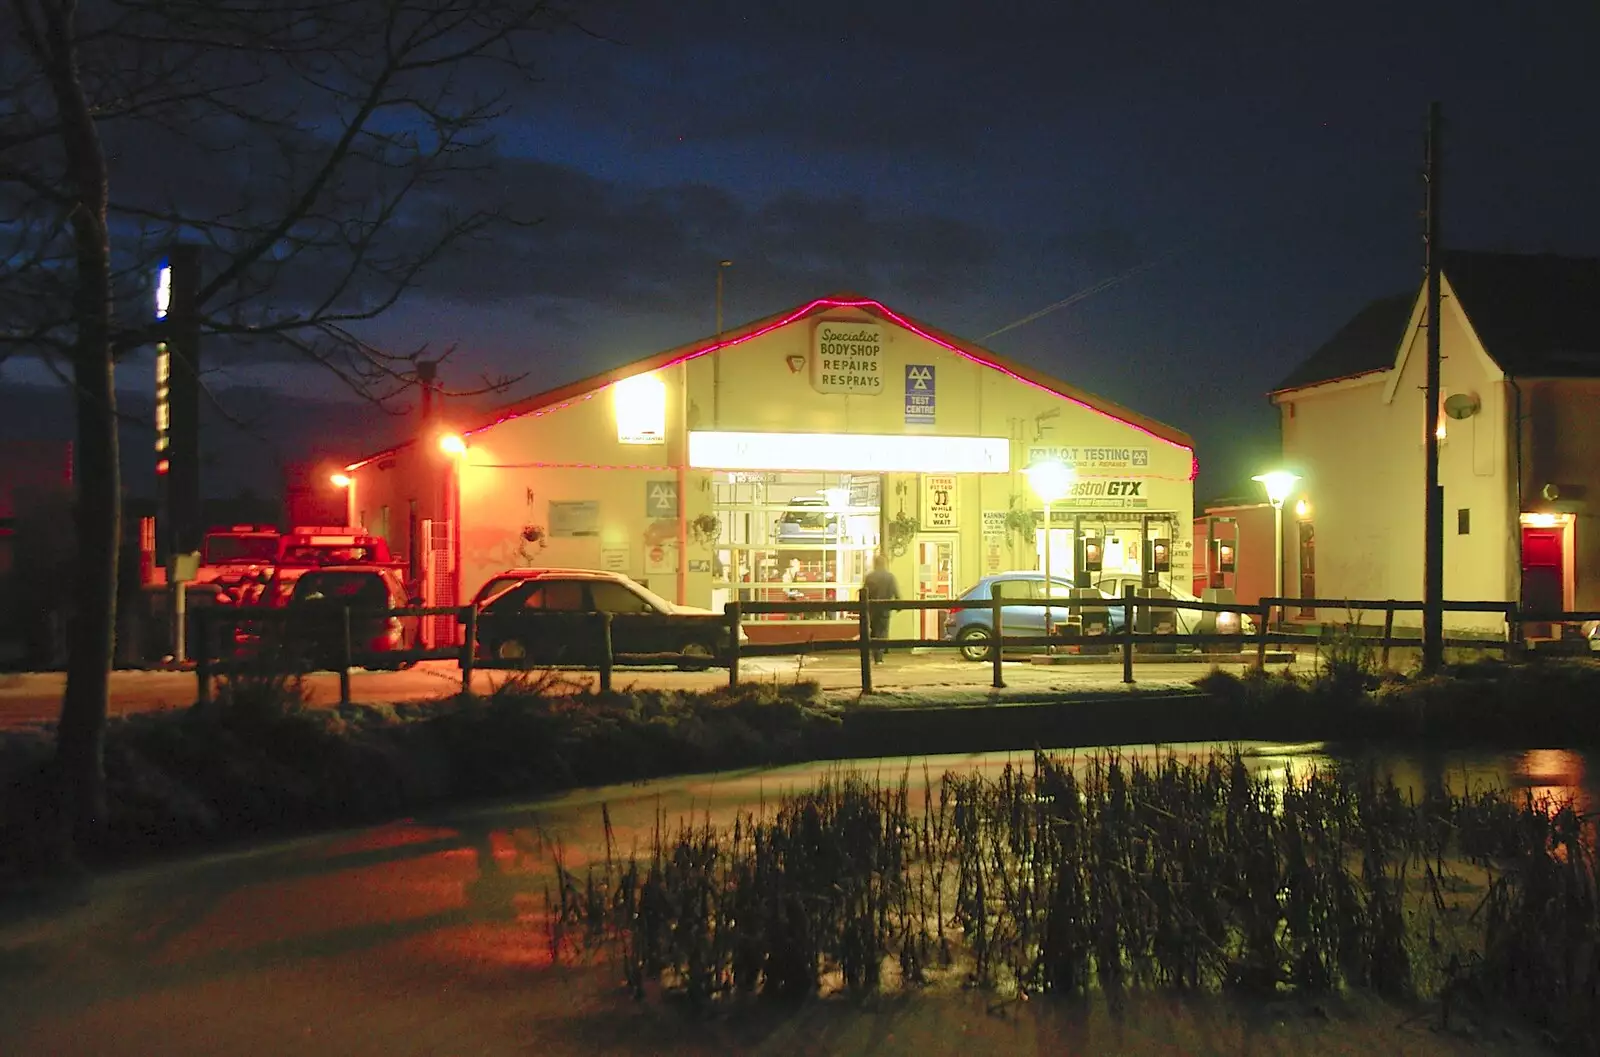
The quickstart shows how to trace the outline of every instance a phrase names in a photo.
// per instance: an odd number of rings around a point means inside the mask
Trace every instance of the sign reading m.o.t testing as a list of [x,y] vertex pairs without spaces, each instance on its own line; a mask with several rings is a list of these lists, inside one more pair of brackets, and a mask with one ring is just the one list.
[[879,395],[886,390],[882,352],[883,328],[877,324],[834,321],[822,321],[815,330],[812,360],[812,384],[818,392],[854,395]]

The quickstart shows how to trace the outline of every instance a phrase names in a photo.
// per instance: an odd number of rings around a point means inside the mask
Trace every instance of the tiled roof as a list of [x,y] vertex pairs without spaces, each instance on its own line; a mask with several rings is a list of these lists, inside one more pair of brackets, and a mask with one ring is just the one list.
[[[1600,259],[1557,256],[1452,251],[1445,254],[1443,274],[1487,353],[1506,373],[1514,377],[1600,377]],[[1383,298],[1366,306],[1277,386],[1277,391],[1294,390],[1392,367],[1418,293],[1405,293]]]
[[1415,298],[1415,294],[1395,294],[1372,302],[1363,308],[1276,387],[1276,391],[1297,389],[1387,369],[1393,366],[1400,343],[1404,338]]
[[1488,355],[1507,373],[1515,377],[1600,377],[1600,259],[1539,255],[1453,252],[1446,255],[1443,272]]

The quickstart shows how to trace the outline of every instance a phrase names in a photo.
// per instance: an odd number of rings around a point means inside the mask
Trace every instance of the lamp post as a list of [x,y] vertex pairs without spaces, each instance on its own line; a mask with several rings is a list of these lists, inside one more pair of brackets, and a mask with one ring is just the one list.
[[1044,510],[1044,550],[1043,554],[1045,599],[1045,632],[1047,637],[1051,635],[1051,608],[1049,602],[1053,595],[1053,583],[1051,569],[1051,505],[1070,494],[1076,478],[1075,469],[1055,459],[1047,459],[1030,464],[1024,472],[1032,489],[1042,502]]
[[1263,485],[1275,513],[1274,560],[1274,580],[1275,598],[1279,600],[1276,606],[1278,614],[1277,624],[1281,631],[1283,608],[1281,602],[1283,594],[1283,506],[1293,492],[1295,484],[1301,480],[1300,476],[1287,471],[1277,470],[1255,476],[1251,479]]

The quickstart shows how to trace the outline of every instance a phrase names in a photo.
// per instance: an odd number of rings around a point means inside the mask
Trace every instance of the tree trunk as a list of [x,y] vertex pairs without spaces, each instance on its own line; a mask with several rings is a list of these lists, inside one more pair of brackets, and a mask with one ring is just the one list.
[[121,510],[119,459],[113,361],[110,343],[112,317],[111,264],[107,220],[107,171],[96,128],[80,82],[70,4],[42,5],[48,72],[59,115],[73,203],[71,219],[75,249],[76,332],[72,363],[77,421],[76,466],[77,555],[68,638],[68,675],[57,734],[56,765],[61,797],[59,821],[69,835],[82,838],[104,824],[106,806],[103,746],[113,657]]

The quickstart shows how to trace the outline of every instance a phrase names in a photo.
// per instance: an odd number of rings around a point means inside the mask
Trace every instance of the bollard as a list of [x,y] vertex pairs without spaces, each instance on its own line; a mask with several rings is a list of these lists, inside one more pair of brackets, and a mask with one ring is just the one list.
[[1257,634],[1257,649],[1256,668],[1264,671],[1265,663],[1265,655],[1268,637],[1268,628],[1272,607],[1271,603],[1263,601],[1259,606]]
[[342,663],[339,671],[340,687],[340,705],[351,705],[351,679],[350,670],[352,663],[352,642],[350,612],[349,606],[344,606],[341,611],[342,617]]
[[1133,638],[1135,622],[1134,604],[1135,589],[1131,583],[1124,585],[1123,607],[1124,615],[1123,660],[1123,683],[1128,684],[1134,683],[1133,666]]
[[477,606],[469,605],[464,607],[466,611],[464,620],[465,636],[461,649],[459,665],[461,672],[462,693],[469,696],[472,692],[472,682],[476,649],[477,619]]
[[1383,636],[1384,641],[1381,650],[1381,664],[1384,669],[1389,668],[1390,656],[1390,641],[1392,637],[1395,611],[1393,607],[1393,600],[1391,599],[1385,613]]
[[729,634],[729,650],[728,657],[729,679],[728,683],[730,690],[737,688],[739,677],[740,655],[740,645],[739,638],[742,625],[741,607],[739,602],[736,600],[725,604],[724,610]]
[[861,684],[862,694],[869,694],[873,692],[871,662],[872,664],[872,648],[868,597],[865,588],[859,594],[859,629]]
[[613,662],[612,616],[610,612],[603,611],[599,614],[601,649],[599,670],[600,690],[601,694],[610,694],[612,690]]
[[992,640],[991,639],[990,657],[993,667],[992,684],[993,689],[1005,689],[1002,672],[1002,623],[1003,599],[997,594],[992,593],[991,606]]

